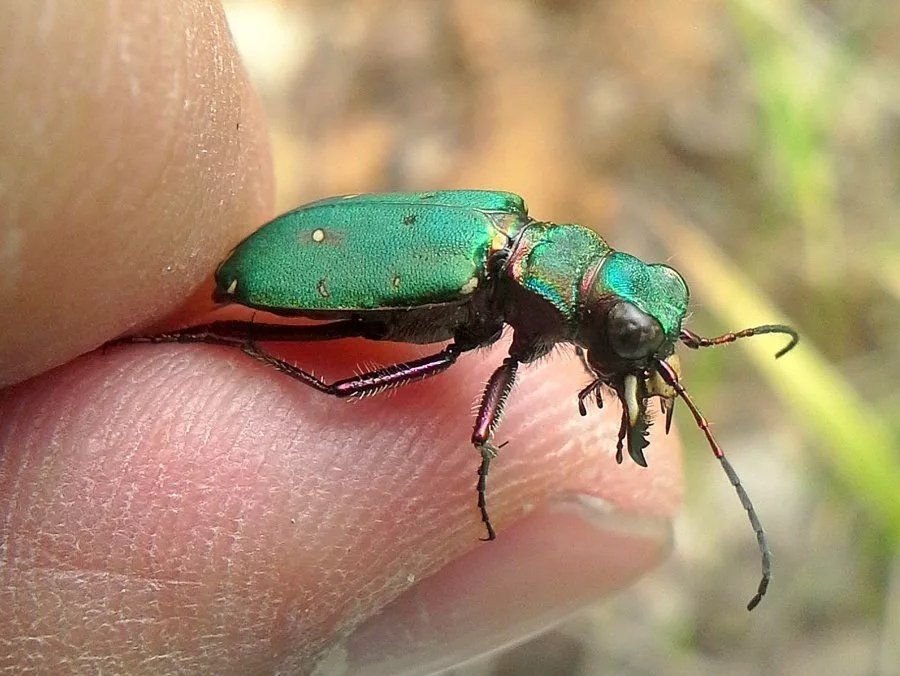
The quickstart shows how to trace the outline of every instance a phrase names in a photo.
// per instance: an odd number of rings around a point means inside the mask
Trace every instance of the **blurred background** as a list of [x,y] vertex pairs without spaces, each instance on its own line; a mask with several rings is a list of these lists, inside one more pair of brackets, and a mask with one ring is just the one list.
[[506,189],[523,195],[536,218],[593,226],[617,248],[677,267],[693,287],[692,329],[708,335],[774,320],[792,323],[804,336],[800,348],[776,363],[771,356],[783,343],[767,338],[685,356],[686,382],[724,444],[759,510],[775,552],[775,581],[761,608],[749,617],[743,608],[758,572],[758,554],[743,509],[689,418],[681,417],[687,468],[686,503],[670,562],[633,588],[523,646],[457,671],[461,674],[900,673],[900,391],[900,5],[889,0],[713,0],[375,1],[225,0],[231,29],[269,113],[282,211],[320,197],[343,193],[463,187]]

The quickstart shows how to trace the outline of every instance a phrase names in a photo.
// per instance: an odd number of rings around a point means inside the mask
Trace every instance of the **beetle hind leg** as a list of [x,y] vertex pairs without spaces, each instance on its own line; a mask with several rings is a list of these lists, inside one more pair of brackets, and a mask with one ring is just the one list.
[[241,348],[248,355],[320,392],[340,398],[360,397],[379,393],[385,390],[399,387],[434,376],[452,366],[464,350],[452,343],[439,352],[419,359],[387,366],[329,383],[302,369],[265,351],[252,341],[245,341]]
[[237,347],[241,347],[249,341],[280,341],[312,342],[357,337],[368,338],[375,337],[379,330],[378,326],[351,319],[304,325],[293,325],[262,323],[238,320],[217,321],[162,334],[127,336],[110,341],[107,345],[115,345],[129,343],[204,343]]

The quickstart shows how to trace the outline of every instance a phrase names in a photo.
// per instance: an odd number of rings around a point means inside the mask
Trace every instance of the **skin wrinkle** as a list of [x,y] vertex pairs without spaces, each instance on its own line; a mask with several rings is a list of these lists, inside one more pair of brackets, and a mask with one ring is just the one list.
[[[85,438],[87,447],[94,446],[101,448],[107,448],[119,444],[114,444],[111,438],[111,430],[116,429],[112,425],[114,421],[121,418],[121,412],[133,395],[129,392],[119,398],[111,398],[101,389],[100,400],[91,405],[90,418],[94,420],[101,417],[98,408],[107,405],[111,405],[111,411],[108,425],[97,425],[95,429],[91,429]],[[126,490],[125,485],[131,477],[131,461],[134,453],[124,455],[120,452],[119,456],[124,458],[122,463],[124,471],[118,474],[114,473],[105,480],[112,487],[108,496],[103,500],[102,509],[114,518],[118,511],[114,507],[122,500]],[[126,503],[131,502],[125,496]],[[95,426],[88,424],[89,428]],[[96,442],[91,444],[92,439]]]
[[[15,515],[22,513],[19,508],[21,489],[21,484],[29,459],[28,452],[23,452],[21,463],[13,463],[11,454],[7,449],[12,446],[12,440],[19,437],[21,426],[20,421],[26,417],[20,414],[28,404],[28,399],[23,397],[12,409],[11,422],[0,427],[0,486],[8,489],[0,492],[0,498],[7,497],[0,502],[4,525],[0,538],[0,554],[2,554],[2,567],[8,570],[11,565],[13,553],[9,534],[15,532]],[[16,402],[9,390],[4,394],[0,389],[0,404],[6,404],[10,401]]]
[[217,388],[206,397],[199,408],[197,420],[198,424],[198,442],[201,447],[208,447],[212,445],[217,425],[216,419],[220,412],[227,411],[227,406],[229,399],[228,387],[224,386],[221,388]]
[[74,580],[82,582],[88,579],[98,579],[105,582],[122,580],[132,582],[140,582],[147,583],[148,588],[156,589],[166,586],[192,586],[199,587],[205,584],[199,581],[183,580],[175,578],[166,578],[121,571],[111,571],[107,569],[84,567],[61,568],[39,565],[32,565],[30,569],[39,572],[44,571],[51,577],[63,580]]
[[[134,477],[138,474],[138,470],[132,469],[131,464],[135,456],[134,450],[143,442],[146,432],[142,430],[142,421],[147,421],[148,415],[136,414],[131,421],[132,427],[137,421],[135,443],[131,445],[131,451],[126,451],[123,455],[123,448],[117,444],[113,448],[117,449],[109,459],[116,463],[121,462],[123,458],[128,458],[123,464],[121,475],[130,478]],[[108,516],[104,517],[115,519],[117,514],[122,512],[117,507],[116,496],[100,505],[100,511]],[[126,540],[131,543],[130,550],[135,551],[134,538],[126,536]],[[132,481],[128,484],[133,487],[136,482]],[[109,551],[116,549],[113,544]],[[132,487],[131,493],[136,493]],[[104,460],[98,458],[99,463]],[[111,479],[115,482],[115,476]]]
[[[414,487],[420,477],[415,457],[412,451],[414,439],[417,435],[416,431],[408,428],[401,428],[401,434],[393,440],[388,442],[384,430],[376,429],[370,448],[387,448],[387,453],[369,453],[365,459],[366,465],[371,475],[382,476],[386,474],[399,475],[403,482],[392,491],[394,495],[415,495]],[[375,518],[387,521],[390,514],[395,508],[391,495],[387,500],[377,503],[372,513]],[[399,473],[394,469],[387,469],[393,466],[401,468]]]
[[[199,441],[196,428],[199,420],[201,425],[204,418],[202,414],[207,407],[209,398],[217,392],[219,388],[214,388],[210,391],[197,390],[193,382],[193,375],[189,375],[183,382],[184,387],[183,398],[185,405],[184,411],[181,417],[183,424],[182,428],[179,432],[179,437],[186,439],[189,446],[196,446],[199,453],[203,453],[207,445]],[[228,532],[228,528],[212,526],[204,536],[195,539],[198,559],[207,562],[207,566],[212,572],[216,558],[217,544],[223,540]],[[215,481],[215,477],[203,480],[201,467],[196,473],[192,472],[190,482],[193,491],[203,493],[210,492],[203,486]],[[217,515],[223,518],[228,511],[228,502],[218,509]],[[240,519],[220,519],[226,521],[234,529],[240,527],[236,524]],[[200,443],[193,444],[191,440],[196,440]],[[199,478],[199,482],[194,477],[194,473]],[[195,391],[200,393],[191,396]]]
[[171,395],[172,399],[181,403],[182,408],[178,415],[177,432],[178,438],[186,440],[189,445],[196,446],[195,442],[196,438],[195,431],[195,425],[204,406],[203,400],[208,396],[208,391],[198,390],[193,382],[194,378],[192,373],[187,373],[185,378],[179,378],[177,387],[172,390]]
[[[115,401],[114,409],[109,419],[108,431],[104,438],[107,446],[114,446],[123,448],[121,456],[123,469],[117,482],[115,490],[123,498],[122,513],[132,513],[135,506],[135,500],[139,494],[138,486],[133,477],[136,473],[135,463],[141,448],[142,435],[138,432],[130,442],[121,431],[126,419],[124,412],[133,408],[137,390],[129,388],[120,397],[108,397],[107,401]],[[135,556],[135,543],[131,537],[130,546],[130,558]]]
[[[44,446],[41,442],[41,438],[30,435],[26,428],[23,437],[32,443],[26,443],[23,454],[23,461],[15,483],[13,496],[14,504],[9,507],[21,516],[19,523],[11,523],[9,532],[13,533],[31,520],[39,520],[39,515],[35,514],[36,506],[41,505],[40,494],[41,486],[40,482],[36,482],[31,492],[24,495],[18,490],[23,482],[27,483],[32,476],[46,476],[52,468],[52,453],[40,453]],[[70,407],[63,404],[57,411],[51,411],[46,406],[37,408],[27,407],[22,410],[22,419],[30,422],[38,429],[45,428],[49,420],[49,434],[45,443],[47,448],[52,450],[60,447],[60,429],[71,420]],[[16,541],[10,540],[10,555],[13,556]],[[22,551],[30,551],[31,548],[23,547]]]

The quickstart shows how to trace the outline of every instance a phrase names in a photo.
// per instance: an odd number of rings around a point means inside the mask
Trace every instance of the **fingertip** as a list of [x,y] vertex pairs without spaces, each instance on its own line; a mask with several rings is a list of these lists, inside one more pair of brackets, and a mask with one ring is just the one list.
[[164,0],[119,10],[119,2],[59,3],[52,12],[43,3],[19,2],[0,28],[0,85],[16,95],[0,111],[6,142],[0,152],[5,179],[0,189],[6,217],[0,289],[0,314],[6,321],[0,340],[0,385],[19,381],[177,308],[239,238],[269,216],[273,197],[273,178],[263,111],[241,65],[218,2]]

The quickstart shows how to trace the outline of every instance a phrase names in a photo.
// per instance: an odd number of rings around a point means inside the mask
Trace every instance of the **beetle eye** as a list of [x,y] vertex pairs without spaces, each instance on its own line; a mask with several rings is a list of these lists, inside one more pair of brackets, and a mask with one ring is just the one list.
[[630,303],[626,302],[619,302],[610,311],[608,315],[608,333],[610,345],[618,356],[625,359],[643,359],[654,353],[663,343],[664,335],[659,322]]

